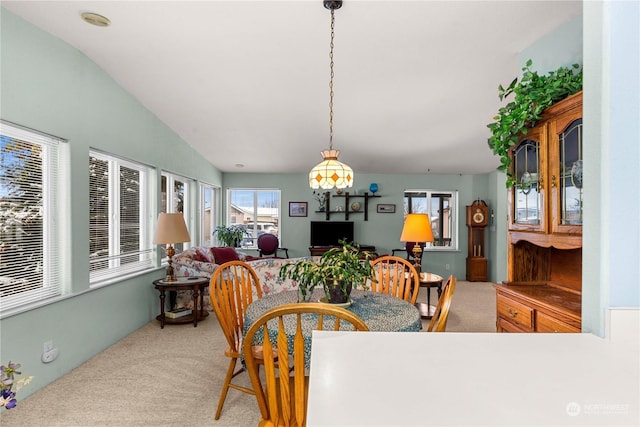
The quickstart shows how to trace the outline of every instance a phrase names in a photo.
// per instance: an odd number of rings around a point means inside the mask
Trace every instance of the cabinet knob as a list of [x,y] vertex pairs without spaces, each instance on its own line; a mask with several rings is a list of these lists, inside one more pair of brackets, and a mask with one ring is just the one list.
[[517,310],[513,310],[511,307],[507,307],[507,312],[512,316],[510,317],[515,318],[518,314]]

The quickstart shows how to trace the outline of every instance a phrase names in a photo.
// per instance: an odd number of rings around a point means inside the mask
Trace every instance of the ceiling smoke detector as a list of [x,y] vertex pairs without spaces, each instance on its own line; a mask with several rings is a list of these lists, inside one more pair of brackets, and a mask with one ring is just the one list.
[[95,13],[89,12],[85,12],[80,14],[84,21],[90,24],[101,27],[106,27],[110,25],[110,20],[104,16]]

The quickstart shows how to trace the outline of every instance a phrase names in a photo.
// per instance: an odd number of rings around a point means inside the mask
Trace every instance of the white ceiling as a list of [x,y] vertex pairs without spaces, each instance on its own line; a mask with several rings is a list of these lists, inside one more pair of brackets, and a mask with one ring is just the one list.
[[[329,55],[330,13],[319,0],[277,1],[2,1],[2,6],[79,49],[222,172],[306,172],[321,160],[320,151],[329,146]],[[507,84],[520,73],[519,52],[581,12],[582,1],[368,1],[346,0],[342,8],[336,11],[335,44],[334,148],[342,150],[340,158],[357,173],[489,173],[499,165],[486,143],[489,133],[486,127],[498,109],[497,85]],[[79,15],[88,10],[110,18],[112,25],[104,29],[86,24]]]

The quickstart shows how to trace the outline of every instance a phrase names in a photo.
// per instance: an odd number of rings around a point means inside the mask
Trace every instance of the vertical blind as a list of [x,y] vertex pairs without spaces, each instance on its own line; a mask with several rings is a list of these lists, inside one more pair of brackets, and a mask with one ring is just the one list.
[[59,156],[59,146],[64,140],[4,122],[0,123],[0,314],[18,307],[62,294],[62,272],[59,227],[55,220],[59,217],[57,196],[59,191],[58,170],[64,169]]

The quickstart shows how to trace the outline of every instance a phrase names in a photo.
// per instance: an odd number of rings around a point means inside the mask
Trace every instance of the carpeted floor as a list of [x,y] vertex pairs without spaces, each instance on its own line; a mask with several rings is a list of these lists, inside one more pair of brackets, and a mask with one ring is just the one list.
[[[223,354],[226,343],[213,314],[195,328],[185,325],[169,325],[161,330],[157,321],[151,322],[63,377],[18,403],[17,407],[0,415],[0,423],[3,427],[20,426],[34,427],[137,426],[211,426],[229,427],[258,425],[259,415],[255,397],[235,390],[230,390],[220,420],[213,419],[228,360]],[[458,281],[447,325],[447,332],[495,332],[495,293],[490,283]],[[234,381],[250,386],[250,382],[246,374],[240,374]],[[422,288],[419,301],[426,301],[426,289]],[[432,289],[432,304],[437,297]]]

